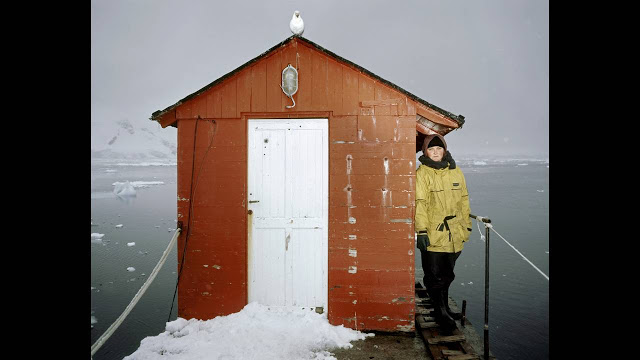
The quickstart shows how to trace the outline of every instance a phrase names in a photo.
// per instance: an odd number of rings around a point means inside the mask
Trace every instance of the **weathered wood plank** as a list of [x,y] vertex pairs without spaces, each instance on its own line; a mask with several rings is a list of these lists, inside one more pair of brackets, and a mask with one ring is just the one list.
[[416,309],[416,313],[425,315],[426,314],[430,314],[435,310],[431,308],[417,307]]
[[393,98],[393,99],[371,100],[360,101],[360,106],[362,107],[380,106],[391,105],[397,105],[401,103],[403,99],[399,98]]
[[432,322],[436,320],[433,317],[421,315],[423,320],[426,322]]
[[457,350],[444,350],[442,351],[443,355],[464,355],[464,352]]
[[221,114],[222,118],[234,118],[236,115],[236,108],[237,104],[236,99],[236,78],[231,78],[222,84],[221,92],[222,96],[221,101]]
[[311,103],[314,110],[328,110],[328,87],[331,86],[328,81],[328,61],[327,57],[319,53],[314,52],[312,58],[312,67],[313,65],[312,74],[313,74],[312,95]]
[[251,112],[266,112],[266,62],[260,61],[253,65],[251,69]]
[[358,81],[359,77],[357,72],[346,66],[342,66],[342,72],[343,106],[342,110],[341,115],[359,115],[359,90]]
[[275,112],[282,111],[281,93],[282,93],[280,86],[282,82],[282,70],[285,68],[281,66],[281,52],[277,52],[265,59],[266,63],[266,106],[268,112]]
[[299,111],[316,110],[312,108],[313,75],[312,50],[306,46],[299,43],[297,48],[298,60],[298,75],[299,89],[295,96],[297,96],[296,101],[296,105],[294,109]]
[[436,123],[455,128],[459,127],[458,123],[452,120],[447,118],[443,115],[421,104],[417,104],[416,109],[416,113]]
[[[477,353],[469,343],[465,340],[465,341],[460,342],[460,345],[467,354],[477,354]],[[463,335],[462,331],[459,329],[455,329],[452,333],[454,334],[452,335]]]
[[236,117],[240,118],[242,112],[249,112],[251,109],[251,69],[246,69],[241,72],[238,76],[237,81],[237,98]]
[[418,320],[418,323],[421,329],[426,329],[433,328],[438,326],[436,322],[426,322],[422,320]]
[[328,61],[328,108],[333,110],[335,115],[342,114],[342,68],[340,64],[330,58]]
[[481,358],[477,355],[471,354],[461,354],[463,355],[458,355],[448,356],[447,358],[450,360],[470,360],[479,359]]
[[458,342],[466,340],[466,337],[463,335],[452,335],[450,336],[438,336],[427,339],[429,343],[434,344],[444,343],[451,342]]

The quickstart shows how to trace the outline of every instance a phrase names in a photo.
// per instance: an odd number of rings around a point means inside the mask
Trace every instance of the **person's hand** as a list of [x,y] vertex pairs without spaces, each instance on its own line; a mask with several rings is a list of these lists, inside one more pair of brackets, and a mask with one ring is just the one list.
[[426,232],[422,233],[419,233],[417,237],[417,247],[422,250],[426,250],[429,245],[429,241],[428,236]]

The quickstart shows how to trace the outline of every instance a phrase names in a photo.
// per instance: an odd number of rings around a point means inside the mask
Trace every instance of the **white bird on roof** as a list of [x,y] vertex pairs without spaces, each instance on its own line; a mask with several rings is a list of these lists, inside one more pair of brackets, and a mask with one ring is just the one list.
[[301,17],[300,18],[300,13],[297,9],[294,13],[290,22],[290,29],[294,35],[301,35],[304,31],[304,23]]

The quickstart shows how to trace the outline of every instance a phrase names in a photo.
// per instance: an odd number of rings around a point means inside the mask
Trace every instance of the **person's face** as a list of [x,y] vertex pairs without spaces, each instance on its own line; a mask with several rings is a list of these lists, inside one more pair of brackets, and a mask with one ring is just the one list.
[[442,160],[444,153],[444,148],[439,146],[434,146],[426,149],[427,155],[431,160],[436,161],[438,162]]

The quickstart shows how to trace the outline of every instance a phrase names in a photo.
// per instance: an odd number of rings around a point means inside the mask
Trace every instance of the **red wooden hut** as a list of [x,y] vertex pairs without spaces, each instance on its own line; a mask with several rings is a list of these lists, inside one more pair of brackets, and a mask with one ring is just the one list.
[[[178,128],[177,217],[183,229],[178,242],[178,268],[182,267],[178,291],[178,317],[207,319],[240,311],[249,302],[255,301],[272,306],[300,306],[328,312],[329,323],[363,330],[414,331],[414,215],[416,155],[424,135],[434,131],[443,135],[463,124],[464,118],[441,109],[355,64],[302,37],[294,35],[229,73],[165,109],[152,113],[151,120]],[[283,70],[289,65],[297,69],[298,90],[290,99],[281,89]]]

